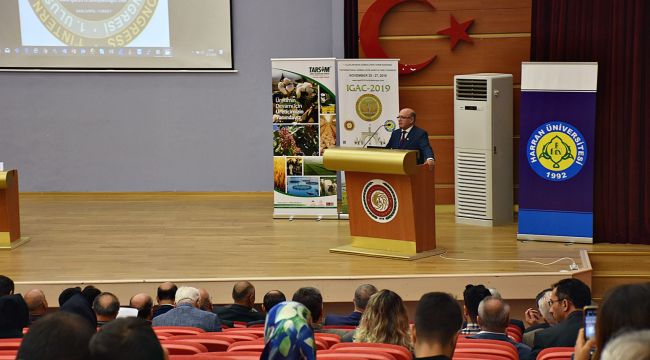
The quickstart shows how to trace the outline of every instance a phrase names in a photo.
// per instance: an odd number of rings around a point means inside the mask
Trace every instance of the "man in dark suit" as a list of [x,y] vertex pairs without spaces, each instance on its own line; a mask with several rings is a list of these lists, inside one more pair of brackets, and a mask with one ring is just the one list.
[[419,150],[417,161],[418,165],[426,163],[431,168],[435,163],[434,154],[430,145],[427,132],[419,127],[415,126],[416,116],[415,111],[409,108],[405,108],[400,111],[398,118],[398,123],[399,129],[394,130],[389,141],[385,148],[394,149]]
[[570,278],[562,280],[552,286],[553,290],[549,302],[551,314],[558,323],[558,324],[535,333],[532,358],[534,359],[541,350],[551,347],[572,347],[575,345],[579,330],[582,326],[583,320],[582,308],[587,305],[591,305],[591,293],[589,287],[584,283],[577,279]]
[[370,284],[364,284],[356,288],[353,301],[354,305],[354,311],[348,315],[327,315],[324,321],[323,325],[335,325],[358,326],[363,312],[365,309],[369,299],[377,291],[376,287]]
[[216,309],[216,313],[225,324],[230,325],[234,322],[241,322],[246,323],[253,322],[265,319],[265,315],[254,309],[255,301],[255,288],[249,281],[240,281],[234,285],[232,293],[234,304],[229,305]]
[[515,342],[506,335],[506,330],[510,322],[509,316],[510,310],[510,306],[499,297],[488,296],[481,301],[478,307],[478,314],[477,321],[480,327],[481,331],[474,335],[468,336],[468,338],[475,339],[481,339],[496,340],[506,342],[512,344],[517,350],[520,360],[526,360],[530,358],[531,348],[527,345]]
[[157,309],[154,311],[153,316],[154,318],[167,312],[174,308],[174,301],[176,292],[178,288],[174,283],[170,282],[165,282],[160,285],[157,290],[157,301],[159,305]]

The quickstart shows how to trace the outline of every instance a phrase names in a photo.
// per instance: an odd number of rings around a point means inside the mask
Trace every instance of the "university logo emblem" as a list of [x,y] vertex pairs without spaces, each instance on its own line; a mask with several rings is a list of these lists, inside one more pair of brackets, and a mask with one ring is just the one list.
[[381,223],[387,223],[394,219],[398,210],[398,199],[394,190],[390,184],[382,180],[374,179],[365,184],[362,193],[362,203],[365,211],[368,216],[375,221]]
[[557,121],[552,121],[541,125],[533,132],[528,141],[526,149],[529,164],[535,173],[546,180],[553,181],[565,181],[572,178],[580,172],[586,162],[587,156],[587,151],[586,140],[577,128],[565,122]]
[[382,111],[382,104],[380,100],[376,95],[367,93],[362,95],[357,99],[355,107],[357,115],[363,120],[368,121],[373,121],[377,119],[381,115]]

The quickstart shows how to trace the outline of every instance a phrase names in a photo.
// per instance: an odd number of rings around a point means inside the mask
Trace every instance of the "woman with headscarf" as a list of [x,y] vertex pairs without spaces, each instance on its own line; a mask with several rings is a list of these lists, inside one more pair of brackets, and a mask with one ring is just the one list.
[[265,345],[263,352],[260,358],[262,360],[312,360],[316,358],[314,334],[311,324],[311,315],[308,309],[303,305],[298,302],[282,302],[273,307],[267,314],[264,333]]
[[354,334],[354,342],[381,343],[399,345],[413,351],[407,312],[403,302],[400,296],[392,291],[384,289],[372,295],[361,318],[360,323]]

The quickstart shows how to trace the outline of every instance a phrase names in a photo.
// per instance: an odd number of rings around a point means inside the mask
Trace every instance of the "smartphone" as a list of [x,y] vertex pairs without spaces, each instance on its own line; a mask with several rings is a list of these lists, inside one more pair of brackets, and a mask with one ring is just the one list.
[[596,332],[597,306],[585,306],[583,309],[584,333],[586,340],[595,339]]

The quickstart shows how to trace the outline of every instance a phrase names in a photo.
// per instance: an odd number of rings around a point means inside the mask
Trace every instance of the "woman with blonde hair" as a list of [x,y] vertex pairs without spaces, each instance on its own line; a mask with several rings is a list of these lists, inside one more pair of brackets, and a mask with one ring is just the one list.
[[412,345],[407,312],[403,302],[400,296],[392,291],[384,289],[372,295],[362,316],[358,327],[355,332],[354,338],[354,342],[380,343],[389,344],[400,345],[412,350]]

